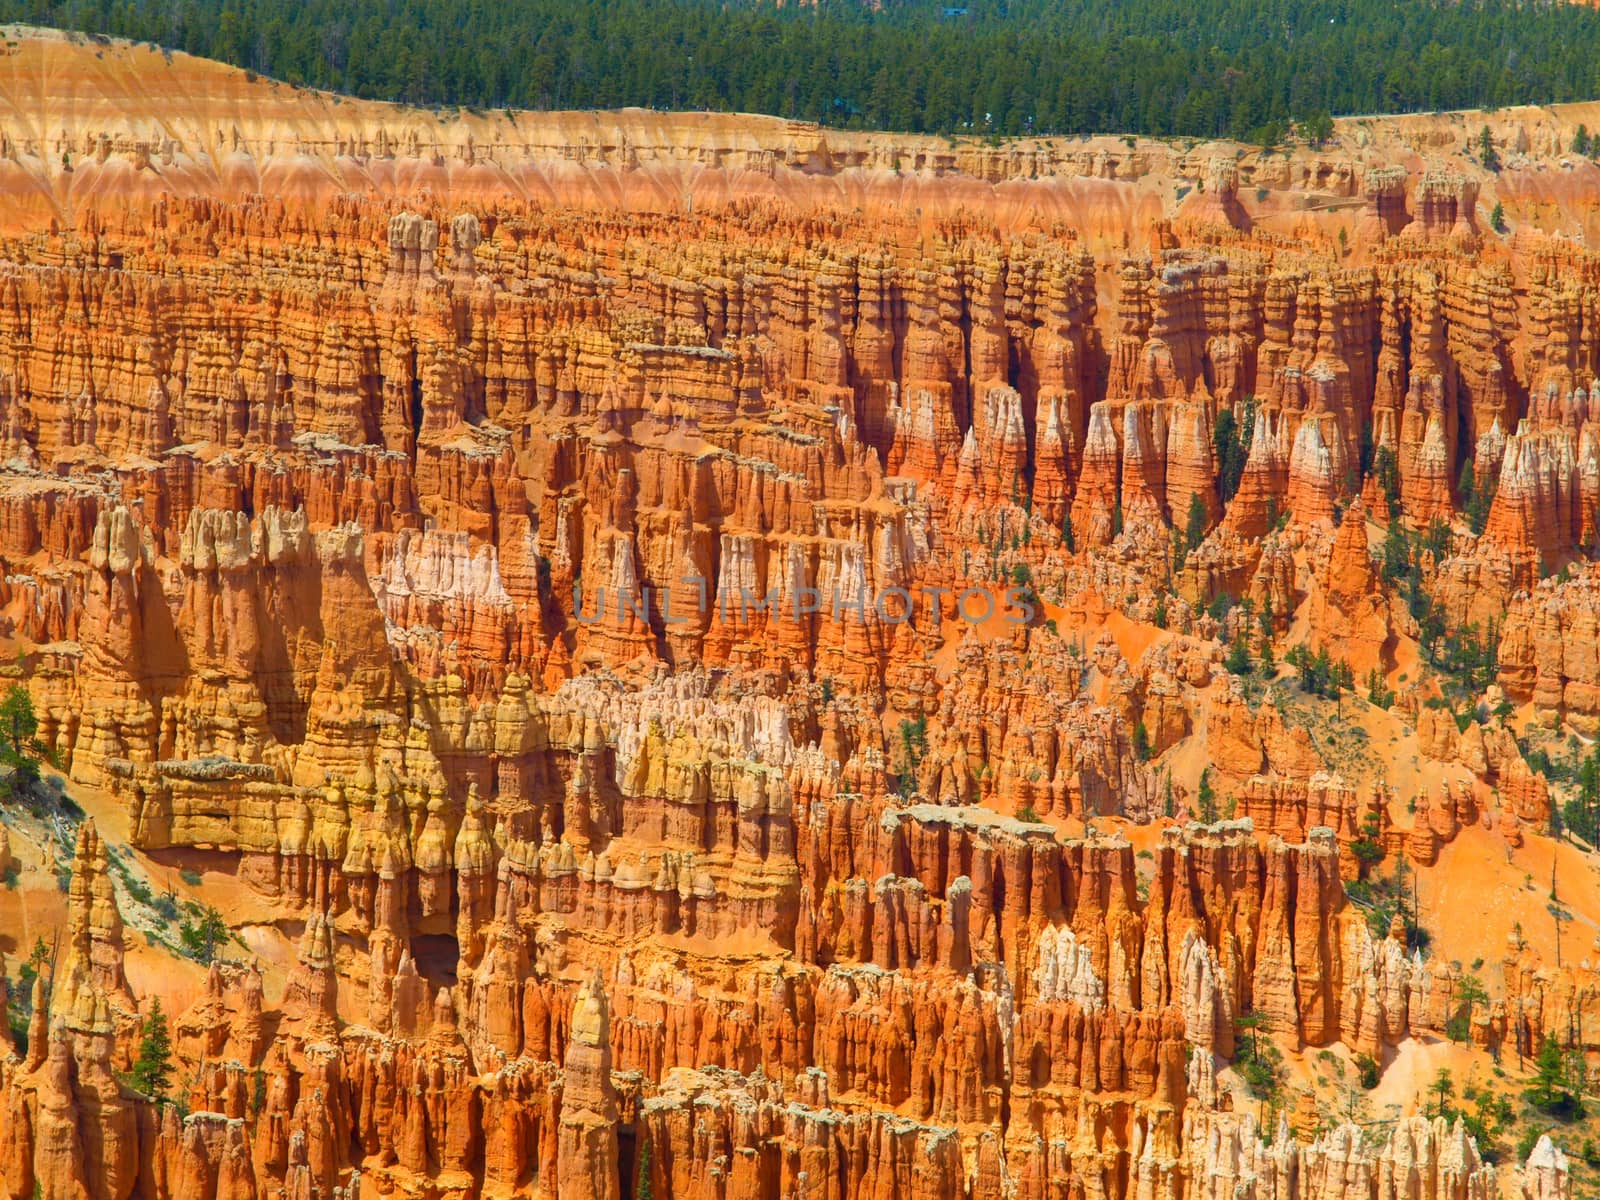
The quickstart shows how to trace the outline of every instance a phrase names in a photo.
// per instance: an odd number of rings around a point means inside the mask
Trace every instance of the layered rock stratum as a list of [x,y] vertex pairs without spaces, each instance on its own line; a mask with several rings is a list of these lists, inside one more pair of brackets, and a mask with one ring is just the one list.
[[[425,112],[316,94],[157,49],[11,30],[0,65],[0,628],[71,808],[4,807],[0,944],[13,979],[38,938],[19,1034],[0,1029],[0,1195],[55,1198],[568,1197],[1453,1200],[1570,1195],[1572,1164],[1549,1138],[1509,1163],[1420,1100],[1422,1068],[1600,1048],[1600,993],[1586,948],[1542,897],[1600,917],[1583,849],[1551,836],[1562,792],[1528,738],[1600,729],[1600,486],[1599,167],[1562,152],[1600,105],[1342,122],[1328,147],[1280,152],[1120,138],[1005,143],[844,133],[754,116]],[[222,913],[230,933],[205,971],[182,959],[151,885]],[[164,1104],[129,1076],[157,998],[169,1012],[177,1063]],[[1432,946],[1349,897],[1402,861]],[[1433,619],[1490,659],[1465,700],[1445,686]],[[1237,1065],[1263,1041],[1287,1054],[1293,1094],[1257,1101]],[[1351,667],[1357,693],[1307,699],[1300,647]],[[1393,1110],[1359,1117],[1353,1079],[1369,1057]],[[1400,587],[1384,542],[1413,547],[1419,584]],[[1471,158],[1481,124],[1502,149],[1498,174]]]

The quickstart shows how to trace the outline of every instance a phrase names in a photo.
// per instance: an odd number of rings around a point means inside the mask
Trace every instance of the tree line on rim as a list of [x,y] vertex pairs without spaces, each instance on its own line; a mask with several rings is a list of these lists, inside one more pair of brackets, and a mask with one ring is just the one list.
[[1491,0],[1013,0],[822,0],[810,5],[758,0],[459,0],[311,0],[288,6],[277,0],[0,0],[0,19],[122,37],[220,60],[287,82],[419,105],[461,105],[483,109],[648,107],[758,112],[846,127],[989,136],[1102,133],[1241,138],[1271,145],[1296,131],[1314,143],[1330,135],[1327,114],[1419,111],[1575,100],[1600,95],[1600,17],[1585,6]]

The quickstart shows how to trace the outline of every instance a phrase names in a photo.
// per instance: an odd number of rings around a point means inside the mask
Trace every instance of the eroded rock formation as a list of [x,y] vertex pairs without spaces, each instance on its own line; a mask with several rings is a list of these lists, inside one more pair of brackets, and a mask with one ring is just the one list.
[[[1465,831],[1491,826],[1509,847],[1546,832],[1555,800],[1496,701],[1591,734],[1600,720],[1591,552],[1600,523],[1598,258],[1554,238],[1494,239],[1476,218],[1479,179],[1381,161],[1293,158],[1283,180],[1263,158],[1048,143],[999,150],[696,117],[434,118],[304,96],[275,95],[226,126],[208,101],[161,146],[70,122],[44,139],[7,128],[0,231],[0,625],[53,764],[102,819],[78,828],[58,948],[34,982],[27,1048],[0,1041],[0,1193],[12,1197],[634,1196],[643,1171],[657,1196],[1019,1197],[1487,1200],[1499,1186],[1462,1124],[1407,1116],[1376,1139],[1310,1111],[1266,1137],[1225,1076],[1244,1025],[1285,1048],[1372,1056],[1468,1022],[1476,1045],[1530,1050],[1547,1034],[1595,1050],[1591,973],[1517,947],[1491,1005],[1463,998],[1462,972],[1346,898],[1382,856],[1430,868]],[[162,1104],[127,1077],[160,986],[128,968],[134,866],[193,862],[223,878],[255,948],[230,943],[171,1022],[181,1080]],[[1295,707],[1393,721],[1435,773],[1402,796]],[[1491,644],[1503,693],[1476,684],[1465,723],[1444,708],[1442,637]],[[1565,1196],[1568,1162],[1542,1144],[1521,1173],[1528,1195]],[[100,80],[95,50],[26,37],[17,52]],[[1366,698],[1308,688],[1317,653],[1359,675]],[[179,59],[174,71],[232,96],[245,77]],[[1365,207],[1301,205],[1297,190],[1358,195]],[[1169,202],[1168,174],[1206,185]]]

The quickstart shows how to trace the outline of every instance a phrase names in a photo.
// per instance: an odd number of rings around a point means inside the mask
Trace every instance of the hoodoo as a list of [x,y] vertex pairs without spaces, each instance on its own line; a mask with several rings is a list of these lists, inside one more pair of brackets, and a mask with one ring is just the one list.
[[[9,1200],[475,1200],[493,1197],[972,1200],[1556,1200],[1593,1191],[1600,829],[1600,334],[1600,175],[1589,158],[1597,105],[1304,121],[1262,146],[1196,138],[868,133],[843,82],[830,124],[706,112],[432,109],[339,96],[142,44],[13,28],[0,51],[0,1008],[0,1196]],[[367,24],[316,41],[356,73]]]

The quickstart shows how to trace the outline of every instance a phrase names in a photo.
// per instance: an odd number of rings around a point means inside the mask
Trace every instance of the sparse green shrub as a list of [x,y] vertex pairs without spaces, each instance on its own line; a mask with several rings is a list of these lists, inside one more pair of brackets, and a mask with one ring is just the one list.
[[1535,1063],[1530,1085],[1523,1093],[1525,1100],[1540,1113],[1564,1122],[1582,1118],[1585,1114],[1585,1109],[1579,1096],[1569,1080],[1568,1065],[1559,1045],[1552,1036],[1546,1035],[1541,1044]]
[[1363,1089],[1368,1090],[1375,1088],[1380,1080],[1381,1073],[1379,1065],[1371,1056],[1364,1054],[1356,1055],[1355,1062],[1359,1084]]
[[217,909],[209,905],[180,923],[179,938],[185,954],[203,965],[209,966],[216,958],[218,951],[231,938],[231,932]]

